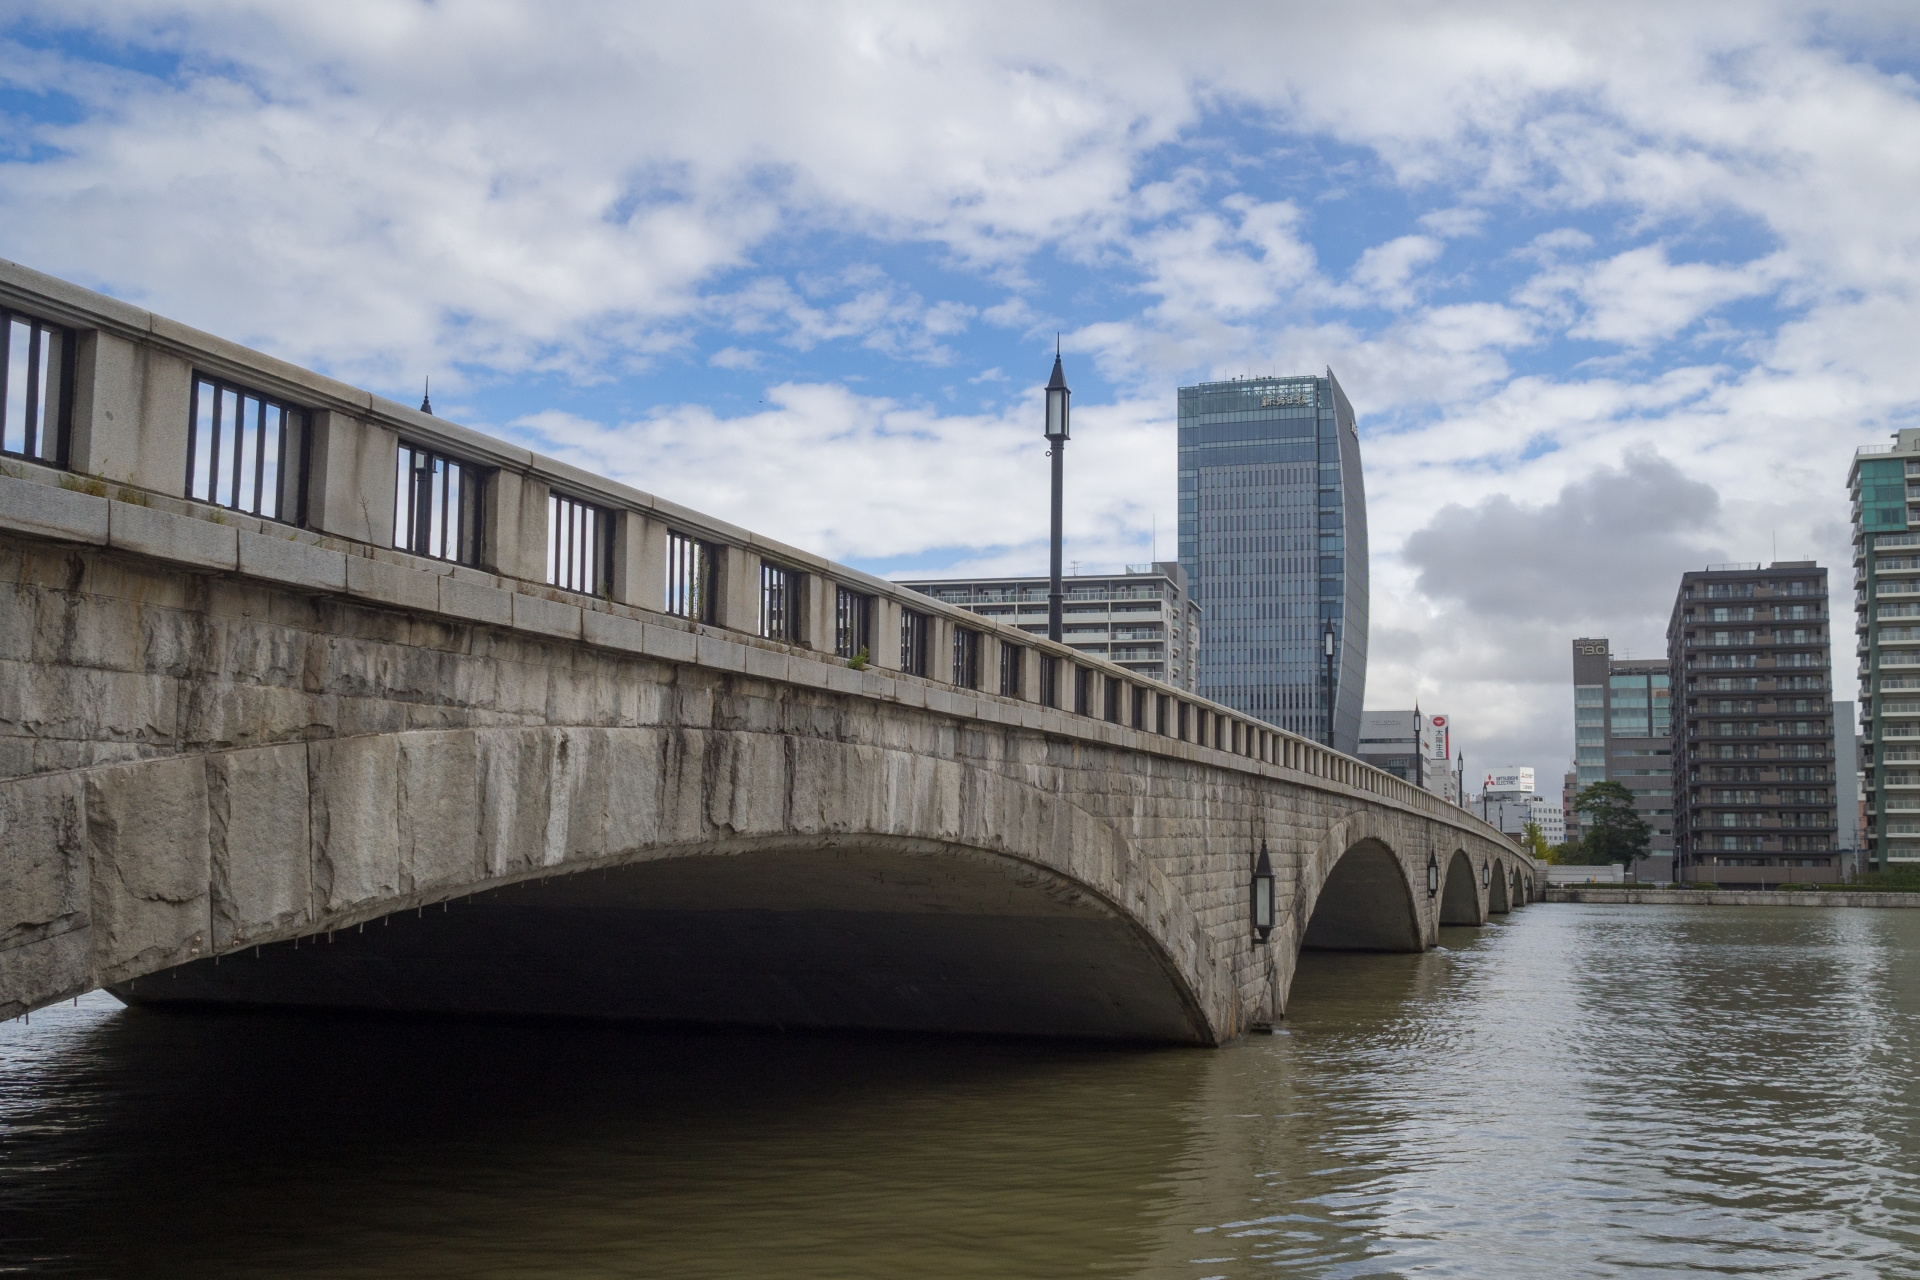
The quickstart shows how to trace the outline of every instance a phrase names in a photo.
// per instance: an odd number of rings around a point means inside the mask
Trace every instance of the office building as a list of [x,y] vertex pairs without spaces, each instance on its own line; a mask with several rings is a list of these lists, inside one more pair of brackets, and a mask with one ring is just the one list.
[[1826,571],[1810,560],[1713,566],[1683,574],[1668,626],[1669,671],[1681,705],[1673,739],[1673,784],[1681,875],[1687,881],[1741,886],[1836,882],[1843,877],[1837,848],[1835,726],[1830,666]]
[[1330,370],[1323,376],[1249,378],[1179,388],[1178,397],[1179,556],[1203,610],[1200,690],[1205,696],[1317,741],[1329,740],[1323,630],[1331,627],[1334,647],[1331,744],[1347,754],[1357,751],[1365,694],[1368,630],[1368,555],[1365,499],[1356,423],[1352,408]]
[[1565,815],[1562,800],[1538,794],[1533,800],[1532,818],[1539,826],[1543,838],[1549,848],[1564,843],[1567,837]]
[[[1062,642],[1082,652],[1111,661],[1140,675],[1198,693],[1195,659],[1201,627],[1201,613],[1188,588],[1188,574],[1178,562],[1156,562],[1150,565],[1130,565],[1119,575],[1064,575]],[[904,582],[900,585],[1044,637],[1047,632],[1047,577],[1005,577]]]
[[1882,871],[1920,863],[1920,428],[1897,431],[1891,450],[1860,450],[1848,475],[1852,507],[1856,655],[1858,660],[1859,771],[1864,819],[1861,841],[1869,866]]
[[[1667,661],[1615,658],[1607,638],[1580,638],[1572,641],[1575,707],[1575,776],[1580,790],[1598,781],[1617,781],[1634,795],[1635,808],[1650,829],[1649,858],[1635,868],[1642,878],[1665,881],[1672,869],[1674,807],[1670,677]],[[1567,822],[1573,829],[1578,811],[1568,811]]]
[[1451,717],[1444,714],[1424,715],[1418,709],[1364,712],[1356,754],[1366,762],[1451,801],[1459,801],[1458,777],[1452,756]]
[[1531,767],[1507,766],[1488,771],[1483,776],[1478,792],[1470,798],[1469,807],[1485,821],[1518,841],[1523,838],[1526,825],[1534,820],[1535,788],[1535,772]]

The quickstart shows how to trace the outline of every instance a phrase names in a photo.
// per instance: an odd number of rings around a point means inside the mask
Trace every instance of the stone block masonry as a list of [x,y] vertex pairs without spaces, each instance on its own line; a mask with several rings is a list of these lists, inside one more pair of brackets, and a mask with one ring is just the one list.
[[[0,1017],[106,985],[122,998],[1095,1037],[1216,1045],[1282,1016],[1299,946],[1412,949],[1538,896],[1540,869],[1472,815],[1390,776],[1215,704],[709,517],[3,262],[0,302],[74,331],[79,352],[66,471],[25,460],[0,465]],[[306,434],[304,486],[270,519],[192,479],[184,427],[195,373],[254,389],[287,405]],[[423,555],[392,521],[399,447],[454,460],[490,520]],[[937,645],[925,677],[896,669],[902,609],[919,611],[936,638],[960,622],[1023,654],[1020,697],[957,687]],[[545,582],[548,493],[599,507],[609,536],[589,592]],[[754,591],[771,564],[805,602],[801,626],[769,635]],[[1274,866],[1277,922],[1264,943],[1252,930],[1253,862],[1264,845]],[[676,545],[711,574],[671,595],[664,557]],[[874,661],[850,668],[840,626],[864,635]]]

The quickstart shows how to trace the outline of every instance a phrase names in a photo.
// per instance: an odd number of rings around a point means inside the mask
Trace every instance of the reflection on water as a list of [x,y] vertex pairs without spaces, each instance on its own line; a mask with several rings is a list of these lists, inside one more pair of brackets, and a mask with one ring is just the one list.
[[128,1011],[101,995],[0,1028],[0,1272],[124,1276],[1169,1276],[1612,1276],[1647,1269],[1781,1276],[1919,1275],[1915,1063],[1920,1014],[1920,912],[1535,906],[1485,930],[1447,930],[1442,950],[1422,956],[1305,956],[1284,1031],[1223,1052],[1113,1050],[1026,1044],[642,1033],[620,1028]]

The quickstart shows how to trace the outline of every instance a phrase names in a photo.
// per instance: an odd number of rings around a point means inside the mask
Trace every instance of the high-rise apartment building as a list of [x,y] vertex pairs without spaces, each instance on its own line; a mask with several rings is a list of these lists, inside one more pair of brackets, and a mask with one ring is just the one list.
[[[1079,651],[1111,661],[1145,677],[1197,692],[1195,659],[1200,629],[1201,612],[1189,593],[1187,574],[1177,562],[1156,562],[1150,565],[1130,565],[1122,575],[1063,575],[1063,642]],[[1050,583],[1046,577],[908,581],[899,585],[1040,635],[1047,633],[1047,599]]]
[[1178,397],[1179,554],[1203,611],[1200,690],[1205,696],[1286,729],[1326,742],[1329,724],[1323,635],[1330,627],[1334,649],[1330,743],[1350,755],[1358,749],[1366,677],[1369,589],[1365,499],[1356,422],[1351,406],[1330,370],[1323,376],[1249,378],[1179,388]]
[[[1674,806],[1673,799],[1670,676],[1666,661],[1614,658],[1607,638],[1580,638],[1572,641],[1575,703],[1575,775],[1579,789],[1600,781],[1617,781],[1634,795],[1635,809],[1650,828],[1649,859],[1636,868],[1645,879],[1664,880],[1672,867]],[[1564,814],[1570,832],[1576,828],[1577,812]]]
[[1864,827],[1860,840],[1869,865],[1882,871],[1920,863],[1920,428],[1897,431],[1892,449],[1858,451],[1848,477],[1852,508],[1856,651],[1859,675],[1860,779]]
[[1837,849],[1836,772],[1826,571],[1810,561],[1715,566],[1683,574],[1668,628],[1669,671],[1680,706],[1673,742],[1673,786],[1682,879],[1738,886],[1832,882],[1843,878]]

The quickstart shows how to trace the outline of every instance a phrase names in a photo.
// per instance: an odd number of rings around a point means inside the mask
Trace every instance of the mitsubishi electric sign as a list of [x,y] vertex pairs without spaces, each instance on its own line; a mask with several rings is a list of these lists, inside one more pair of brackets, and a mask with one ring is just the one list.
[[1487,772],[1483,786],[1484,792],[1521,792],[1531,794],[1535,789],[1535,772],[1533,767],[1501,767]]

